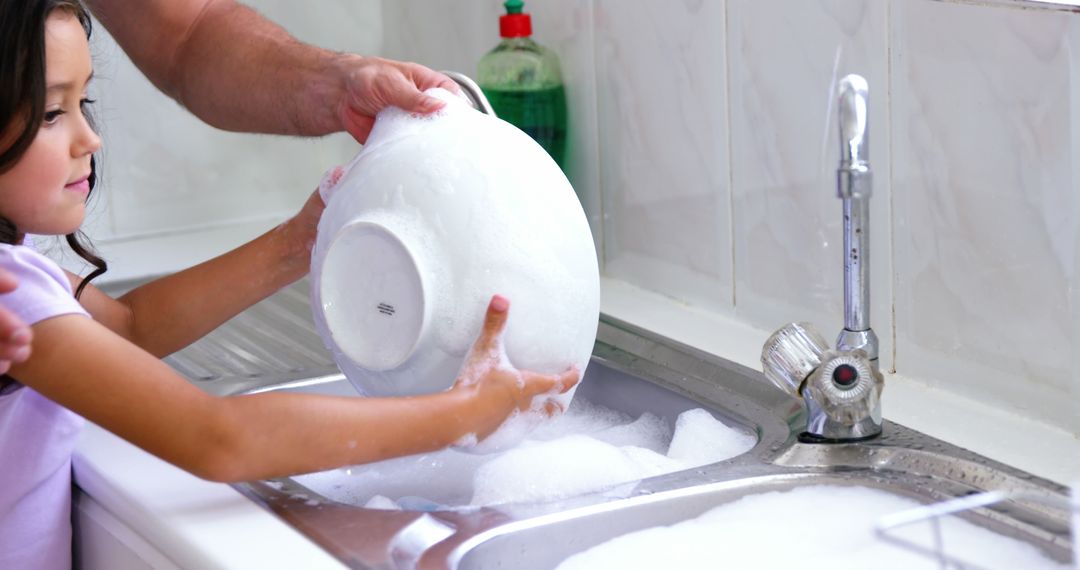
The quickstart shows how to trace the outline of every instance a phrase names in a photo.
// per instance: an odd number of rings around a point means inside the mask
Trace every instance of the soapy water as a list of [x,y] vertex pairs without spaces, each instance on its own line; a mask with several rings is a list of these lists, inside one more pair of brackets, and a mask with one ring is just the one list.
[[[944,568],[938,560],[883,539],[875,534],[875,523],[884,516],[920,506],[915,500],[875,489],[814,484],[785,492],[771,492],[748,496],[672,526],[656,527],[623,535],[566,559],[557,570],[609,568],[631,569],[677,568],[681,570],[730,568],[761,568],[913,570]],[[1066,569],[1070,567],[1050,559],[1034,546],[996,533],[952,516],[941,521],[947,557],[983,569]],[[896,538],[935,551],[930,525],[913,525],[889,531]]]
[[577,397],[566,413],[538,425],[520,445],[499,454],[478,455],[451,449],[296,477],[297,482],[334,501],[371,508],[421,510],[464,508],[512,503],[536,503],[566,498],[649,477],[721,461],[750,450],[757,440],[747,432],[726,426],[703,409],[688,410],[679,416],[674,429],[662,418],[648,412],[636,418]]

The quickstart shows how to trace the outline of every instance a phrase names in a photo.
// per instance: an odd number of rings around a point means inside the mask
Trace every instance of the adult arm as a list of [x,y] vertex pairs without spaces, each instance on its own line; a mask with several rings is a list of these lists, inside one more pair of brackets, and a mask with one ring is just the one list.
[[542,375],[500,367],[501,338],[507,318],[508,302],[496,296],[489,307],[482,332],[454,389],[437,394],[402,398],[358,398],[276,393],[217,398],[199,390],[158,360],[91,319],[76,314],[56,317],[34,324],[35,350],[28,362],[14,366],[11,373],[27,386],[147,451],[198,476],[215,481],[237,481],[277,477],[441,449],[473,433],[482,438],[494,431],[512,411],[530,409],[536,396],[544,397],[550,411],[553,401],[546,397],[569,389],[579,380],[576,369],[560,375]]
[[321,135],[347,129],[360,143],[367,139],[375,114],[389,104],[422,114],[442,108],[443,102],[420,93],[424,89],[441,86],[457,92],[457,84],[443,75],[417,64],[332,52],[303,43],[252,9],[232,0],[143,0],[136,6],[120,0],[90,0],[86,3],[144,74],[158,87],[210,125],[227,130],[299,135]]

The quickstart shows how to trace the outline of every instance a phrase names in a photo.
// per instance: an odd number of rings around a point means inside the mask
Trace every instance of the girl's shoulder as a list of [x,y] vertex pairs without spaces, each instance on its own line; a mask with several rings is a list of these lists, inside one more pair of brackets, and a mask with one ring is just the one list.
[[0,306],[17,315],[30,325],[54,316],[74,313],[88,315],[74,297],[70,282],[58,264],[30,247],[19,245],[0,244],[0,269],[12,274],[19,283],[14,291],[0,295]]

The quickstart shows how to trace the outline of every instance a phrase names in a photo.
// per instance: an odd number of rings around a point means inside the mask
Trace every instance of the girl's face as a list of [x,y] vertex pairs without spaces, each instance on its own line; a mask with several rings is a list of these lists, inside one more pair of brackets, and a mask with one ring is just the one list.
[[[91,171],[90,155],[100,147],[100,140],[83,115],[87,86],[93,71],[85,31],[74,16],[61,10],[56,10],[46,20],[46,96],[44,120],[31,145],[11,169],[0,175],[0,215],[12,222],[21,234],[60,235],[75,232],[84,220],[86,199],[89,191],[88,177]],[[9,132],[0,134],[0,142],[8,142],[19,133]]]

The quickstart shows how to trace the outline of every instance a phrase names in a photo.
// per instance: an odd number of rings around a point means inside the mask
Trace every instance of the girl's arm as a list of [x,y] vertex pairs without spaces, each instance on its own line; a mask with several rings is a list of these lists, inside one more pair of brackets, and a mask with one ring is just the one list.
[[507,316],[508,302],[496,296],[489,307],[482,332],[454,389],[439,394],[402,398],[357,398],[275,393],[219,398],[204,393],[173,372],[169,367],[92,320],[78,315],[59,316],[34,324],[34,352],[28,361],[13,367],[12,375],[47,397],[155,455],[201,477],[217,481],[240,481],[289,475],[441,449],[472,433],[482,438],[496,429],[514,409],[529,409],[534,396],[564,392],[578,381],[576,369],[560,375],[541,375],[499,367],[501,335]]
[[[311,249],[315,241],[317,224],[324,206],[318,192],[314,192],[297,215],[267,233],[236,249],[191,268],[146,284],[117,299],[113,299],[91,285],[84,290],[79,301],[98,322],[157,357],[163,357],[190,344],[243,310],[305,275],[309,271]],[[68,274],[75,288],[82,278]]]

